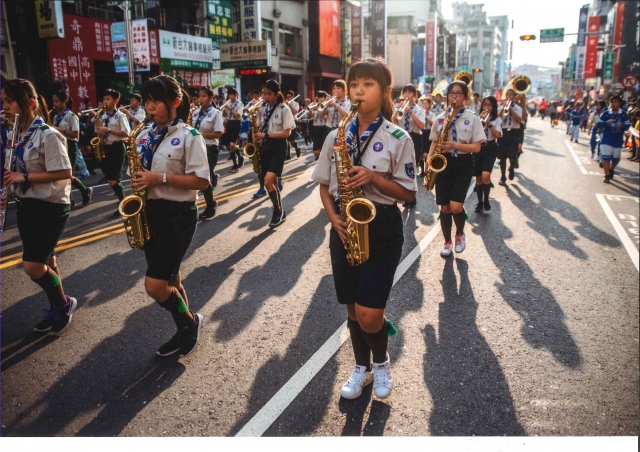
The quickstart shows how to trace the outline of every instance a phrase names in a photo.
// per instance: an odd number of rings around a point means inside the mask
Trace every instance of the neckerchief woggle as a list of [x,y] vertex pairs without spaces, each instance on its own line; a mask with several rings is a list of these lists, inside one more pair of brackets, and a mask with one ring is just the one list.
[[[24,146],[30,139],[35,130],[44,123],[43,119],[39,117],[36,117],[24,137],[18,144],[15,151],[16,159],[12,162],[11,169],[12,172],[16,172],[18,166],[21,173],[26,173],[28,174],[26,166],[24,162]],[[22,183],[22,190],[23,194],[26,193],[30,186],[30,185],[28,182]],[[12,138],[12,140],[15,144],[16,139],[20,136],[20,125],[18,124],[16,132],[17,136]],[[13,186],[14,190],[16,189],[18,184],[14,182]]]
[[151,127],[147,134],[147,139],[143,146],[142,153],[141,151],[142,157],[141,162],[144,169],[150,170],[152,158],[155,151],[166,134],[169,127],[179,124],[182,121],[177,116],[171,123],[158,131],[155,122]]
[[212,108],[213,110],[213,104],[211,103],[207,109],[207,110],[203,112],[201,107],[200,112],[200,114],[197,119],[196,121],[195,128],[196,130],[200,130],[200,126],[203,119],[208,113]]
[[[464,106],[454,118],[453,117],[451,128],[452,135],[452,139],[456,144],[457,142],[457,137],[456,122],[465,111],[465,110]],[[458,154],[456,149],[454,147],[453,152],[454,157],[458,157]],[[452,109],[447,110],[450,112],[451,110]]]
[[265,109],[263,119],[262,133],[268,133],[269,121],[272,115],[279,103],[276,103],[273,108],[269,109],[268,103],[265,107]]
[[56,114],[54,118],[54,125],[58,128],[61,122],[70,110],[68,109],[65,110],[65,111],[60,114]]

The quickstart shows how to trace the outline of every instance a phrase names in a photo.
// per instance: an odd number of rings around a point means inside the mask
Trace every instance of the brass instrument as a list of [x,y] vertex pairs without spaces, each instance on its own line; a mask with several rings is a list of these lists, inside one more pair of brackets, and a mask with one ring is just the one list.
[[468,71],[460,71],[454,76],[454,81],[461,81],[467,85],[469,89],[470,94],[468,104],[468,108],[475,108],[475,101],[473,95],[473,74]]
[[486,128],[488,123],[489,123],[490,112],[488,111],[484,111],[478,116],[480,117],[483,128]]
[[[104,157],[105,159],[104,148],[104,135],[99,133],[96,137],[92,138],[90,144],[94,151],[94,156],[97,162],[101,162]],[[96,121],[102,121],[101,116],[107,108],[103,106],[96,112]],[[86,111],[91,111],[90,109]]]
[[86,110],[82,110],[78,112],[79,115],[83,115],[93,111],[97,111],[103,108],[104,107],[99,107],[95,108]]
[[402,120],[408,107],[410,103],[410,101],[411,100],[407,99],[402,107],[397,110],[395,116],[397,120]]
[[[17,129],[19,121],[19,114],[15,114],[12,130],[11,146],[7,146],[5,150],[6,154],[6,160],[5,164],[7,169],[11,172],[15,154],[15,150],[18,137]],[[3,232],[5,229],[5,225],[7,209],[11,190],[3,186],[1,190],[1,193],[4,198],[4,205],[0,213],[0,227]]]
[[[146,190],[137,190],[132,183],[132,189],[133,193],[122,200],[119,205],[119,214],[124,217],[125,230],[129,244],[132,249],[142,250],[147,242],[150,238],[150,232],[146,216]],[[137,148],[136,141],[137,136],[143,128],[147,126],[150,120],[149,115],[135,127],[129,136],[129,144],[127,148],[127,158],[130,176],[132,182],[135,178],[134,173],[142,171],[142,165]]]
[[259,132],[256,119],[256,111],[264,105],[265,101],[261,100],[246,110],[250,120],[250,125],[251,141],[244,146],[243,153],[250,159],[255,173],[259,175],[262,171],[260,152],[261,146],[261,141],[259,141],[255,138],[255,134]]
[[329,103],[335,100],[336,100],[337,96],[334,96],[320,104],[317,108],[317,111],[321,112],[326,108]]
[[341,214],[344,220],[348,224],[347,229],[348,238],[345,244],[347,261],[352,266],[360,265],[368,260],[370,251],[369,247],[368,224],[375,218],[376,212],[375,204],[363,197],[362,188],[351,189],[345,188],[349,178],[348,172],[352,167],[351,157],[349,156],[345,130],[346,126],[357,112],[359,101],[352,104],[348,115],[343,118],[338,127],[337,138],[337,144],[334,148],[338,192]]
[[448,136],[452,123],[454,108],[457,101],[452,101],[450,112],[437,140],[434,152],[427,162],[428,166],[428,170],[424,180],[423,187],[430,191],[434,188],[436,179],[439,172],[441,172],[447,167],[447,161],[442,152],[442,146],[444,142],[448,140]]
[[285,102],[288,106],[290,101],[291,102],[292,102],[296,100],[300,95],[299,93],[298,95],[297,95],[292,99],[288,101],[285,100]]

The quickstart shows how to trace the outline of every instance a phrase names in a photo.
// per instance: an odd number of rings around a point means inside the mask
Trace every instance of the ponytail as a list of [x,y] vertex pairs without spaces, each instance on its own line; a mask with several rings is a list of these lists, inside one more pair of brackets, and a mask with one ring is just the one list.
[[182,121],[186,122],[191,108],[191,100],[189,95],[182,87],[181,89],[182,95],[181,102],[176,111],[176,116],[182,120]]
[[381,112],[384,118],[389,121],[393,123],[393,117],[394,109],[393,102],[390,96],[384,96],[382,102],[381,108]]
[[277,104],[281,104],[284,103],[284,98],[281,92],[280,91],[277,95]]
[[43,96],[37,93],[37,104],[35,110],[36,114],[42,117],[47,125],[51,125],[51,119],[49,114],[49,110],[46,102]]

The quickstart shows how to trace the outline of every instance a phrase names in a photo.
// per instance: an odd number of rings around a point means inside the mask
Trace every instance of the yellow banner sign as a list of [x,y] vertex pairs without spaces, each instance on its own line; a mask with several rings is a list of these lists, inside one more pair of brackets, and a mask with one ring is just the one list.
[[38,34],[39,38],[64,38],[64,29],[62,9],[62,2],[50,0],[35,0],[36,14],[37,18]]

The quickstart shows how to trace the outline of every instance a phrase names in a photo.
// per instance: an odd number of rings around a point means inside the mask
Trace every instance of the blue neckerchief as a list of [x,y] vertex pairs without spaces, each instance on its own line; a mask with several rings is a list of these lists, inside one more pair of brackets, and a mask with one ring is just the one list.
[[[452,137],[453,142],[457,142],[457,137],[456,122],[464,112],[465,108],[463,107],[455,117],[453,118],[451,127]],[[457,150],[453,149],[453,153],[454,157],[458,157]],[[452,109],[447,110],[450,112],[451,110]]]
[[196,130],[200,130],[200,126],[203,119],[208,113],[212,108],[213,110],[213,104],[210,104],[206,111],[203,112],[201,107],[200,109],[200,114],[197,119],[196,121],[195,128]]
[[[133,116],[136,116],[136,114],[139,110],[142,107],[138,107],[135,111],[131,110],[130,111]],[[131,119],[129,119],[129,124],[131,128],[132,130],[133,128],[133,120]]]
[[58,128],[61,122],[70,110],[68,109],[66,109],[63,113],[59,114],[56,114],[54,118],[54,125]]
[[[28,174],[26,166],[23,159],[24,157],[24,146],[30,139],[35,130],[44,123],[43,119],[39,117],[36,117],[22,140],[17,144],[15,152],[16,159],[12,163],[11,171],[16,173],[18,165],[21,173],[26,173]],[[23,194],[26,193],[30,186],[31,185],[28,182],[22,183],[22,190]],[[20,135],[20,125],[18,124],[16,132],[16,137],[12,137],[12,140],[15,145],[16,140]],[[13,184],[14,191],[16,189],[18,184]]]
[[118,108],[114,109],[113,113],[109,114],[105,109],[106,118],[103,119],[103,127],[108,127],[108,125],[111,119],[117,112],[118,110],[116,109]]
[[263,122],[262,131],[264,133],[268,133],[268,131],[269,121],[272,115],[279,103],[276,103],[273,108],[269,109],[268,103],[265,107],[265,109],[263,118]]
[[152,158],[155,151],[166,134],[169,127],[177,124],[182,121],[177,116],[171,123],[158,131],[155,123],[151,125],[151,127],[148,132],[146,141],[142,149],[142,167],[150,171]]
[[[409,113],[407,112],[405,112],[405,129],[408,133],[410,130],[410,122],[411,118]],[[413,106],[409,109],[412,111],[414,111],[414,106]]]
[[[353,137],[358,133],[358,128],[357,113],[352,121],[346,137],[347,146],[349,154],[352,160],[353,165],[358,165],[358,154],[357,145]],[[382,119],[382,114],[379,114],[360,137],[360,142],[365,143],[376,129],[378,124]]]
[[344,102],[346,99],[346,97],[340,101],[340,102],[337,107],[334,107],[333,117],[332,122],[332,124],[337,124],[339,121],[338,116],[339,114],[338,107],[342,107]]

